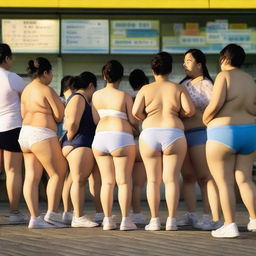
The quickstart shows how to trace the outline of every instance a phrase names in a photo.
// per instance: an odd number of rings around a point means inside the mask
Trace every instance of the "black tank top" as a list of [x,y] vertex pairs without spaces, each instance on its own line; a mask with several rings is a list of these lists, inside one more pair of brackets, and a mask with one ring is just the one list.
[[65,135],[63,139],[62,146],[66,146],[69,145],[76,147],[87,147],[91,148],[91,145],[95,134],[96,126],[94,123],[92,113],[91,107],[88,103],[86,99],[82,94],[78,93],[74,93],[68,98],[67,105],[73,96],[74,97],[75,95],[79,95],[83,97],[86,103],[84,112],[83,113],[80,122],[79,128],[72,140],[68,141],[66,135]]

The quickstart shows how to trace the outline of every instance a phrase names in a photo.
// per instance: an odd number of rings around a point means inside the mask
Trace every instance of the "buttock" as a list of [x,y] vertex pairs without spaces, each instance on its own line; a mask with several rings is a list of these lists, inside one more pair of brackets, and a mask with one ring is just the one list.
[[109,131],[104,131],[106,132],[96,132],[92,145],[92,148],[98,150],[98,151],[110,154],[110,153],[119,148],[126,147],[126,146],[135,145],[134,137],[130,134],[125,132]]
[[216,141],[223,144],[228,147],[232,149],[238,154],[248,154],[252,153],[256,151],[256,124],[243,124],[239,125],[232,125],[220,126],[211,128],[207,128],[207,140],[210,141]]
[[73,146],[75,148],[82,147],[86,147],[90,148],[92,147],[92,143],[95,135],[95,133],[87,134],[83,134],[80,133],[76,134],[72,140],[68,140],[66,134],[64,136],[62,140],[62,147],[69,146]]
[[26,148],[31,149],[32,145],[39,142],[53,137],[57,137],[57,136],[56,132],[48,128],[24,125],[21,129],[18,141],[19,141],[20,146]]
[[141,140],[152,148],[159,152],[163,151],[172,144],[178,139],[181,138],[185,138],[184,131],[180,129],[176,128],[146,128],[141,132],[140,136],[140,140]]
[[206,127],[199,127],[195,128],[189,129],[185,131],[185,136],[187,141],[188,147],[191,147],[205,144],[207,140],[207,136]]
[[21,128],[20,127],[8,131],[0,132],[0,149],[12,152],[22,152],[19,144],[18,141],[19,136]]

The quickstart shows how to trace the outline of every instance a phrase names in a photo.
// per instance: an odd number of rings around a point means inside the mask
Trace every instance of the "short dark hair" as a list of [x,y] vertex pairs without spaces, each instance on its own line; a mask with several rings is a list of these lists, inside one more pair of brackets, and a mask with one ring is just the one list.
[[42,76],[45,71],[48,73],[52,70],[52,66],[48,59],[47,59],[43,57],[39,57],[34,60],[30,60],[28,63],[27,72],[28,70],[28,75],[33,78],[40,77]]
[[118,82],[117,81],[122,79],[124,71],[124,69],[122,65],[119,61],[115,60],[110,60],[104,65],[102,69],[102,73],[107,82],[112,83]]
[[132,71],[129,76],[129,82],[130,84],[133,89],[134,90],[138,90],[144,85],[149,83],[149,79],[148,78],[145,74],[141,69],[136,69]]
[[168,74],[172,72],[172,58],[171,54],[170,54],[166,52],[161,52],[157,54],[156,54],[151,61],[151,67],[153,71],[156,75],[164,75]]
[[73,86],[75,90],[83,89],[87,89],[89,86],[91,82],[94,86],[96,89],[97,81],[96,76],[92,73],[87,71],[82,73],[78,76],[74,77],[74,84]]
[[1,45],[0,43],[0,64],[1,64],[5,61],[6,57],[10,57],[11,59],[12,55],[12,52],[10,46],[7,44],[2,43]]
[[227,46],[223,48],[220,52],[220,62],[226,59],[228,60],[231,66],[240,68],[244,62],[246,57],[246,55],[244,49],[240,46],[236,44],[228,44]]

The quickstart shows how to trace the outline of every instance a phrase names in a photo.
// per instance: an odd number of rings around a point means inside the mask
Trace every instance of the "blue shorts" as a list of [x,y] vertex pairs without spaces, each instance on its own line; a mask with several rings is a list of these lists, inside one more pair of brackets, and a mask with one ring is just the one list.
[[221,143],[232,149],[238,154],[248,154],[253,153],[256,149],[256,124],[242,124],[240,125],[231,125],[221,126],[210,128],[207,129],[207,137],[209,141],[216,141]]
[[206,127],[197,127],[199,128],[195,128],[189,129],[185,131],[185,135],[187,142],[189,148],[194,146],[201,145],[205,144],[207,140],[207,136]]

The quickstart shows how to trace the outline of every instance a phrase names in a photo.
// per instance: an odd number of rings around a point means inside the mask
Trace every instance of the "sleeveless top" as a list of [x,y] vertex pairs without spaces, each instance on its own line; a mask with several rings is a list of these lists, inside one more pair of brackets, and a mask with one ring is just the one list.
[[190,83],[192,79],[187,79],[189,80],[185,80],[182,84],[186,89],[190,95],[194,104],[195,104],[196,109],[200,111],[201,112],[203,112],[209,103],[210,99],[212,95],[213,85],[211,81],[207,79],[204,79],[192,85],[188,84]]
[[66,137],[65,135],[63,139],[62,146],[64,146],[71,145],[76,147],[78,146],[91,147],[92,142],[95,134],[96,126],[94,123],[93,119],[91,106],[88,103],[86,99],[82,94],[78,93],[74,93],[68,98],[67,105],[71,99],[76,95],[81,95],[84,99],[86,104],[85,109],[82,115],[77,133],[75,135],[72,140],[68,141]]

